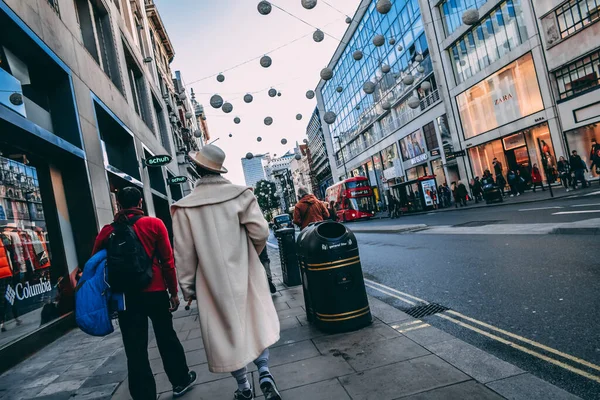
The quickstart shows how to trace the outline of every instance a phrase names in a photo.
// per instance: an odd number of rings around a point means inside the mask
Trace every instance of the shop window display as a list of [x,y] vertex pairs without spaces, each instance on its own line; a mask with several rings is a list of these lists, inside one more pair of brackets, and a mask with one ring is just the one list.
[[22,324],[39,326],[40,320],[39,314],[31,311],[38,310],[45,304],[54,299],[54,289],[50,282],[51,251],[47,235],[45,218],[36,168],[8,158],[0,157],[0,320],[2,331],[0,338],[0,346],[8,338],[7,329],[16,328]]
[[596,123],[567,132],[566,135],[569,151],[570,154],[575,149],[590,170],[588,178],[596,179],[600,178],[600,123]]

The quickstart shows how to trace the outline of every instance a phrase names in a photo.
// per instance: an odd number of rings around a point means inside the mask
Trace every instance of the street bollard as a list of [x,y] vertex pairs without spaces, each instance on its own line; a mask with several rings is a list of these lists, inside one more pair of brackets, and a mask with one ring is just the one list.
[[288,287],[301,285],[302,281],[301,280],[300,271],[296,254],[295,228],[285,228],[276,231],[275,235],[278,241],[281,265],[282,270],[283,282]]
[[299,236],[297,245],[298,259],[301,268],[306,311],[308,320],[324,331],[334,333],[356,330],[371,324],[372,319],[364,282],[357,243],[355,235],[341,223],[326,221],[314,224],[304,229]]

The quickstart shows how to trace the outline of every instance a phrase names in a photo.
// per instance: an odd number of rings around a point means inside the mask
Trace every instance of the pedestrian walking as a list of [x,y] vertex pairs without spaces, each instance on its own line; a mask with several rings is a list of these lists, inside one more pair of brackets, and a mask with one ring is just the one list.
[[494,158],[492,163],[493,165],[494,171],[494,176],[503,175],[503,167],[502,163],[497,160],[497,158]]
[[329,214],[329,219],[332,221],[336,222],[340,219],[339,218],[337,214],[337,209],[334,201],[333,200],[329,202],[328,210]]
[[[148,357],[148,317],[151,321],[166,374],[173,388],[173,397],[180,397],[188,391],[196,380],[196,373],[188,368],[184,350],[173,327],[172,313],[179,307],[176,272],[169,235],[164,223],[158,218],[144,216],[141,191],[134,187],[127,187],[120,190],[117,195],[117,202],[120,210],[116,215],[113,223],[103,227],[96,239],[93,250],[93,255],[105,248],[108,252],[107,259],[108,278],[113,287],[132,287],[124,290],[126,309],[119,312],[118,317],[126,355],[128,368],[129,391],[134,400],[157,399],[156,385]],[[128,268],[120,260],[132,261],[123,254],[132,250],[136,253],[133,263],[142,266],[147,262],[148,267],[147,284],[141,289],[142,283],[119,281],[120,273]],[[125,237],[128,233],[133,236]]]
[[507,181],[510,188],[510,197],[513,197],[521,195],[520,194],[518,190],[518,180],[519,178],[517,174],[514,169],[510,169],[507,175]]
[[262,251],[259,256],[261,263],[262,264],[264,268],[266,273],[270,291],[271,294],[274,294],[278,291],[272,281],[272,272],[270,266],[270,259],[268,255],[267,247],[265,245],[265,247]]
[[558,170],[560,177],[561,181],[567,192],[571,191],[569,188],[571,185],[571,168],[569,163],[564,156],[561,156],[557,164]]
[[523,175],[521,170],[519,168],[516,172],[517,174],[517,192],[518,190],[517,196],[519,196],[523,194],[527,184],[527,180],[526,179]]
[[300,199],[296,205],[295,205],[293,217],[293,222],[302,229],[306,228],[310,223],[328,220],[330,215],[327,209],[314,195],[310,194],[305,187],[300,187],[298,190],[298,195]]
[[541,174],[537,164],[534,163],[532,169],[532,176],[533,190],[534,194],[536,191],[536,187],[539,185],[541,187],[542,191],[545,191]]
[[473,179],[472,190],[473,196],[475,200],[476,204],[483,200],[483,187],[479,177],[475,177],[474,181]]
[[[590,171],[594,171],[594,167],[595,167],[595,171],[597,175],[600,175],[600,145],[595,138],[592,138],[591,141],[592,143],[590,153],[590,158],[591,162],[590,167]],[[599,182],[600,184],[600,179]]]
[[253,361],[258,369],[258,382],[266,400],[281,400],[280,395],[268,367],[269,347],[279,340],[280,329],[278,317],[269,292],[264,269],[260,262],[259,255],[265,247],[269,233],[267,224],[251,188],[234,185],[222,176],[228,170],[222,166],[226,155],[221,149],[213,145],[206,145],[200,151],[189,154],[200,177],[193,192],[172,206],[175,252],[179,273],[179,283],[185,299],[197,299],[200,317],[199,321],[210,371],[216,373],[230,372],[236,379],[238,387],[234,394],[235,400],[252,399],[253,393],[247,374],[247,364]]
[[587,183],[585,179],[585,172],[589,172],[585,163],[578,154],[576,150],[573,150],[569,162],[574,174],[574,177],[572,183],[573,190],[577,189],[578,182],[582,182],[582,188],[587,188]]
[[449,207],[451,206],[452,198],[452,192],[447,183],[448,182],[444,182],[442,186],[443,186],[443,192],[447,206]]
[[463,207],[467,205],[467,203],[466,199],[468,195],[468,192],[466,186],[460,181],[457,183],[452,183],[455,187],[454,192],[455,206],[458,208],[459,203],[461,207]]

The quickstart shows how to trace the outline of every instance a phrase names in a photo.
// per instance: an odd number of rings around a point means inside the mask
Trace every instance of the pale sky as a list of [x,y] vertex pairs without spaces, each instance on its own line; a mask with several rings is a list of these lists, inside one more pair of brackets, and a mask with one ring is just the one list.
[[[260,15],[257,10],[258,0],[155,0],[175,50],[175,57],[171,67],[173,71],[180,70],[188,89],[194,88],[197,100],[204,105],[212,141],[221,138],[215,143],[227,153],[225,165],[229,170],[228,179],[238,184],[245,184],[240,160],[247,152],[260,153],[283,154],[305,138],[306,126],[316,105],[316,98],[309,100],[305,97],[306,90],[314,89],[319,81],[319,71],[328,64],[339,42],[328,35],[321,43],[313,42],[312,35],[315,29],[274,7],[269,16]],[[300,0],[276,0],[271,2],[340,40],[348,26],[345,21],[346,15],[353,16],[361,0],[319,0],[316,7],[311,10],[303,9]],[[258,59],[228,71],[232,67],[300,38],[301,39],[268,55],[274,60],[270,68],[260,66]],[[210,106],[209,99],[216,92],[233,105],[233,111],[227,114]],[[282,92],[282,97],[271,98],[266,93],[271,86]],[[254,101],[247,105],[242,98],[247,91],[253,93]],[[216,75],[222,71],[226,78],[223,83],[217,82]],[[268,115],[275,121],[267,127],[263,121]],[[242,122],[236,125],[233,120],[237,115]],[[279,142],[285,137],[289,143],[284,146]],[[298,113],[304,115],[301,121],[295,120]],[[330,7],[327,3],[341,11],[344,15]],[[263,140],[259,143],[256,139],[259,135]]]

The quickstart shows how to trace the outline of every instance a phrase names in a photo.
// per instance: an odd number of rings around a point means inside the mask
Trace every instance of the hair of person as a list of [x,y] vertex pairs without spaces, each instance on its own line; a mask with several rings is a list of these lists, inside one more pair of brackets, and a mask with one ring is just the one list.
[[208,170],[201,166],[196,164],[195,166],[196,168],[196,172],[202,177],[214,175],[220,175],[220,173]]
[[300,187],[298,190],[298,196],[301,198],[309,194],[308,189],[304,187]]
[[141,198],[142,200],[142,195],[139,189],[129,186],[131,187],[126,187],[118,191],[117,196],[117,201],[119,205],[120,205],[122,209],[127,209],[135,207],[139,205]]

